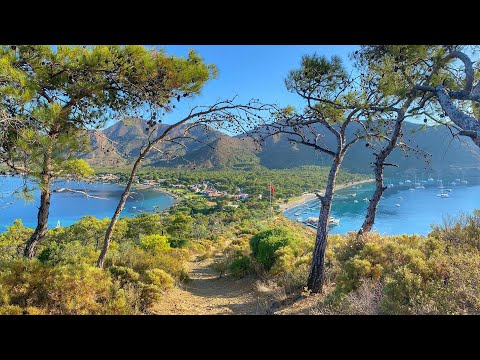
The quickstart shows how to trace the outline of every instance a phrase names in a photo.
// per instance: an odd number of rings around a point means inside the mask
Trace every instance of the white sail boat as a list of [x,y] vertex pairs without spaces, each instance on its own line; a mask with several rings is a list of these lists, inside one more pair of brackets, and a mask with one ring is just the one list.
[[56,229],[61,228],[60,220],[58,220],[57,223],[56,228],[58,228]]
[[415,188],[418,189],[425,189],[425,187],[420,183],[422,182],[417,182],[417,179],[415,174]]

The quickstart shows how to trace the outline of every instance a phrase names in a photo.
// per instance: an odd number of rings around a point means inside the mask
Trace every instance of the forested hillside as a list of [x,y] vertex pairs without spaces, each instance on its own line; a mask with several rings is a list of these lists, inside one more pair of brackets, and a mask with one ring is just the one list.
[[[188,167],[193,168],[230,167],[250,168],[255,165],[261,165],[268,168],[289,168],[305,165],[327,165],[330,159],[308,147],[289,143],[285,135],[280,135],[267,139],[262,147],[245,135],[233,137],[222,132],[211,129],[207,132],[203,126],[190,130],[190,136],[194,138],[181,140],[185,146],[170,144],[162,145],[161,149],[174,148],[177,155],[170,160],[166,160],[162,153],[153,151],[146,159],[150,165],[160,167]],[[417,124],[406,122],[404,128],[404,136],[407,143],[414,148],[418,148],[430,155],[425,158],[424,154],[404,153],[396,148],[391,156],[391,162],[397,164],[398,168],[386,168],[387,174],[394,172],[406,173],[415,171],[433,176],[452,174],[456,175],[461,174],[468,175],[480,169],[480,149],[469,139],[452,139],[450,131],[445,127],[423,127]],[[100,167],[124,166],[132,161],[147,138],[146,122],[137,118],[124,122],[118,122],[101,133],[92,134],[92,151],[86,154],[85,158],[93,165]],[[375,147],[366,147],[362,142],[354,145],[344,161],[343,168],[349,171],[359,173],[370,173]],[[327,145],[333,145],[333,138],[327,133],[324,140]],[[180,127],[173,136],[180,136],[186,127]],[[162,132],[166,125],[159,125],[156,133]],[[354,137],[354,126],[349,136]]]

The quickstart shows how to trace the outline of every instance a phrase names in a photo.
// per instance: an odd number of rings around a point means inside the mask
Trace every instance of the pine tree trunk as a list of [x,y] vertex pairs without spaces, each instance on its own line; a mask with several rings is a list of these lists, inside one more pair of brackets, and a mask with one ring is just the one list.
[[398,139],[400,138],[403,126],[403,122],[405,118],[405,112],[413,101],[414,97],[412,95],[405,103],[397,114],[397,116],[394,129],[389,140],[381,151],[376,156],[376,160],[374,164],[374,169],[376,185],[375,191],[370,201],[364,221],[357,234],[360,235],[370,232],[374,224],[379,203],[383,194],[386,189],[384,185],[384,171],[386,160],[397,146]]
[[37,225],[35,231],[27,242],[24,252],[24,256],[28,258],[33,258],[36,254],[38,246],[45,236],[48,229],[48,223],[50,204],[51,191],[50,187],[52,178],[53,165],[52,164],[51,153],[48,149],[43,156],[44,167],[43,174],[40,186],[41,188],[41,192],[40,205],[37,216]]
[[324,264],[328,233],[328,223],[330,216],[334,192],[334,188],[337,174],[342,160],[341,156],[335,157],[331,167],[325,192],[325,194],[321,200],[321,205],[315,243],[312,260],[312,264],[307,283],[307,288],[314,293],[320,293],[322,290],[324,282]]
[[377,157],[375,164],[375,169],[374,169],[376,185],[375,192],[370,200],[366,215],[363,224],[359,230],[358,235],[370,232],[374,224],[377,211],[379,203],[383,194],[387,187],[384,186],[384,159]]
[[120,215],[123,210],[129,195],[133,182],[134,178],[139,167],[141,162],[150,149],[148,146],[147,149],[141,153],[135,162],[128,180],[127,185],[123,192],[114,214],[108,227],[105,236],[103,246],[97,261],[97,267],[103,268],[104,263],[106,256],[110,243],[113,231],[115,227]]

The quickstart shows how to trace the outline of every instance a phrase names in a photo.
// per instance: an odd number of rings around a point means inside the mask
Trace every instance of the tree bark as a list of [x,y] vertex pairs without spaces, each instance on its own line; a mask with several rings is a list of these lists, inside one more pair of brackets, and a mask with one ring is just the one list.
[[375,192],[370,200],[366,215],[363,223],[357,234],[360,235],[370,232],[374,224],[379,203],[384,192],[388,188],[384,186],[384,169],[386,160],[397,146],[397,143],[403,127],[403,122],[405,118],[405,113],[415,98],[415,96],[410,96],[400,110],[398,110],[394,129],[384,148],[376,155],[376,159],[374,163],[375,184],[376,184]]
[[358,236],[359,235],[370,232],[374,224],[379,202],[380,202],[382,196],[387,187],[384,186],[384,166],[385,158],[381,157],[377,157],[377,159],[375,163],[375,167],[374,171],[375,175],[376,187],[374,194],[370,200],[366,215],[363,223],[361,227],[358,232]]
[[306,287],[314,293],[319,293],[322,291],[324,282],[324,264],[328,233],[328,222],[330,217],[331,209],[334,193],[334,188],[337,174],[344,156],[337,155],[334,159],[329,174],[325,194],[321,199],[321,206],[317,228],[315,244],[313,252],[312,263]]
[[44,238],[48,228],[48,223],[50,204],[51,191],[50,187],[53,176],[53,168],[51,147],[44,154],[43,164],[44,164],[43,172],[41,182],[41,192],[40,205],[37,216],[37,225],[35,231],[27,242],[24,252],[24,256],[28,258],[33,258],[36,254],[37,249],[39,244]]
[[442,108],[450,119],[458,126],[466,132],[470,132],[467,136],[471,137],[475,144],[480,147],[480,121],[471,116],[464,113],[457,108],[449,96],[447,91],[443,86],[439,86],[435,88],[435,89],[438,100]]
[[140,155],[135,162],[131,172],[128,180],[127,185],[124,190],[118,204],[114,214],[108,227],[105,236],[103,246],[97,261],[97,267],[103,268],[104,263],[106,256],[111,240],[112,234],[120,215],[124,208],[126,202],[130,193],[134,178],[139,167],[143,159],[147,155],[153,144],[150,144]]

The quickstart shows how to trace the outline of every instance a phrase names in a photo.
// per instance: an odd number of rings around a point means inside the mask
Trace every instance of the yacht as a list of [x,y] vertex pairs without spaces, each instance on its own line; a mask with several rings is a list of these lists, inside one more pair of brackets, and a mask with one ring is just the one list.
[[[437,193],[437,197],[440,197],[445,198],[449,197],[449,195],[446,188],[445,190],[444,188],[443,190],[443,185],[442,188],[441,192],[438,195]],[[449,190],[451,191],[451,189],[448,189]]]
[[404,185],[404,182],[399,182],[399,185]]
[[454,181],[455,182],[453,182],[450,184],[454,186],[458,184]]
[[430,177],[429,179],[428,177],[428,182],[433,182],[434,180],[434,179]]
[[354,200],[354,203],[358,203],[358,200]]
[[296,216],[300,216],[300,213],[297,212],[293,215]]
[[339,225],[340,219],[335,219],[334,217],[330,216],[328,223],[328,226],[335,226]]
[[398,204],[395,204],[396,207],[400,207],[401,205],[397,203]]
[[403,200],[403,197],[398,197],[398,199]]
[[[304,223],[309,226],[316,229],[317,227],[318,221],[318,217],[309,217]],[[328,226],[335,226],[339,225],[340,220],[338,219],[336,219],[331,216],[328,221]]]
[[408,180],[408,179],[404,182],[407,184],[411,183],[411,180]]

